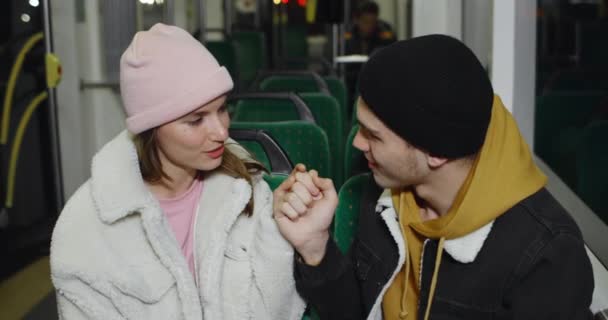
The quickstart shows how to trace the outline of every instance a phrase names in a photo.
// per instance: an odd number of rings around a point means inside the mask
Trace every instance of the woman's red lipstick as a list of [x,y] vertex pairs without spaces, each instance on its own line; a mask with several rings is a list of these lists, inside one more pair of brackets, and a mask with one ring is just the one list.
[[216,159],[221,157],[223,155],[224,151],[224,146],[220,146],[219,148],[212,150],[206,153],[208,154],[210,158]]

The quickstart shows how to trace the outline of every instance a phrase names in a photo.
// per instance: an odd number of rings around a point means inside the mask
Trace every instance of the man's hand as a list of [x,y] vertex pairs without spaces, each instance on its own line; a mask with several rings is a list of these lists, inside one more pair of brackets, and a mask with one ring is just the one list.
[[307,173],[304,165],[298,164],[290,175],[274,192],[274,217],[282,234],[293,246],[309,265],[318,265],[324,257],[326,244],[329,238],[329,227],[332,221],[334,213],[338,203],[338,198],[332,180],[318,177],[318,173],[314,169]]

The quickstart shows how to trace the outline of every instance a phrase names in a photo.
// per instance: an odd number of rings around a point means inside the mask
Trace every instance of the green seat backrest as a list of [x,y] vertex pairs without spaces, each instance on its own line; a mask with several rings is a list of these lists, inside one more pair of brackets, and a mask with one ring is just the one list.
[[319,314],[310,306],[309,305],[301,319],[304,320],[318,320],[321,318],[317,315]]
[[269,159],[261,145],[257,142],[253,141],[239,141],[237,140],[239,144],[247,150],[252,156],[256,160],[262,164],[267,170],[272,170],[271,165]]
[[[307,34],[306,25],[289,25],[285,28],[284,39],[284,49],[283,53],[286,58],[305,59],[308,57],[308,51]],[[288,68],[306,68],[307,66],[306,62],[290,62],[287,64]]]
[[285,99],[245,99],[237,101],[234,112],[231,118],[233,121],[246,122],[270,122],[292,120],[300,120],[300,117],[292,101]]
[[265,167],[267,171],[279,174],[290,174],[293,169],[293,165],[287,154],[280,146],[276,140],[268,133],[262,130],[244,128],[229,128],[229,134],[230,138],[236,141],[239,145],[247,150],[251,157],[259,162]]
[[350,117],[350,122],[351,128],[356,125],[358,124],[358,119],[356,114],[357,110],[357,102],[358,98],[357,97],[354,101],[352,108],[352,112],[353,111]]
[[339,104],[334,97],[319,93],[302,93],[300,95],[311,111],[316,121],[317,125],[323,129],[327,135],[331,153],[331,157],[333,172],[334,184],[338,189],[344,181],[342,166],[343,166],[344,144],[345,139],[344,132],[344,122],[340,115],[341,113]]
[[273,191],[288,177],[287,175],[271,173],[272,174],[264,174],[263,178],[268,184],[271,190]]
[[368,172],[367,161],[361,151],[357,149],[353,146],[353,142],[359,128],[359,126],[355,124],[352,128],[347,139],[347,143],[345,144],[344,167],[344,175],[345,179],[349,179],[349,178],[358,174]]
[[346,117],[346,120],[351,112],[348,108],[347,103],[347,90],[344,82],[336,77],[332,76],[323,76],[324,79],[332,96],[336,98],[340,105],[343,113]]
[[231,76],[235,79],[238,75],[237,70],[237,62],[235,45],[233,43],[226,41],[209,41],[205,43],[205,46],[216,59],[221,66],[225,66],[228,70]]
[[326,133],[321,128],[314,124],[306,122],[300,121],[266,122],[239,122],[233,121],[230,128],[239,129],[261,129],[266,131],[283,149],[293,164],[301,163],[305,164],[308,168],[317,170],[321,176],[327,177],[332,175],[329,146]]
[[578,184],[577,193],[594,212],[608,225],[608,203],[606,200],[608,197],[608,150],[607,146],[608,138],[608,121],[602,121],[591,124],[585,129],[581,139],[577,154],[577,162]]
[[[261,81],[259,87],[263,91],[281,92],[288,91],[299,93],[320,92],[317,83],[312,78],[304,76],[290,76],[274,75],[266,78]],[[340,106],[341,114],[342,119],[348,119],[348,112],[346,104],[346,88],[342,82],[342,81],[334,77],[328,76],[330,77],[323,77],[331,95],[337,100]]]
[[[327,136],[331,153],[330,155],[333,171],[332,177],[336,186],[339,187],[344,180],[342,166],[343,166],[344,142],[343,130],[344,124],[340,116],[340,108],[337,101],[333,97],[320,93],[302,93],[300,96],[310,110],[318,126],[323,129]],[[296,120],[300,119],[292,102],[288,100],[268,99],[247,99],[238,102],[234,113],[232,117],[233,121],[244,122],[268,122],[275,121]]]
[[239,79],[242,88],[247,88],[255,78],[258,70],[265,69],[266,65],[266,46],[264,34],[262,32],[244,31],[241,31],[232,33],[230,40],[235,46],[236,50],[237,64],[237,69],[239,73]]
[[583,129],[592,119],[592,115],[602,98],[602,93],[555,93],[538,97],[536,101],[535,130],[534,146],[536,154],[544,160],[573,190],[576,184],[576,150]]
[[333,237],[338,247],[343,253],[347,252],[354,239],[358,226],[360,207],[360,201],[362,197],[364,188],[369,182],[371,178],[371,174],[362,174],[349,178],[340,189],[338,197],[339,197],[338,207],[336,209],[334,220]]

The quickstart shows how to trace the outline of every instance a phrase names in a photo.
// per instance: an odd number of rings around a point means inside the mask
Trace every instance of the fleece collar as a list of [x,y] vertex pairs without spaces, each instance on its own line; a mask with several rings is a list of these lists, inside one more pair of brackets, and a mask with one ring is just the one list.
[[102,221],[107,224],[111,224],[133,213],[149,207],[156,201],[144,182],[140,171],[137,153],[130,134],[125,130],[103,147],[94,157],[92,163],[91,186],[92,198]]
[[[470,263],[475,260],[491,230],[494,222],[494,220],[480,228],[464,236],[457,238],[445,241],[444,246],[445,251],[456,260],[462,263]],[[380,213],[388,209],[394,210],[390,189],[385,189],[377,202],[376,208],[376,212]]]
[[[138,158],[135,146],[132,140],[132,136],[125,130],[103,147],[94,157],[92,163],[91,188],[92,198],[101,219],[105,224],[111,224],[135,212],[142,212],[146,209],[153,209],[148,211],[160,214],[160,210],[156,210],[157,200],[146,186],[140,171]],[[248,200],[252,190],[239,185],[248,183],[229,177],[212,177],[206,177],[205,190],[214,190],[213,186],[215,182],[222,184],[239,184],[234,188],[241,188]],[[248,154],[238,145],[234,144],[233,140],[229,139],[226,144],[238,157],[245,158]]]

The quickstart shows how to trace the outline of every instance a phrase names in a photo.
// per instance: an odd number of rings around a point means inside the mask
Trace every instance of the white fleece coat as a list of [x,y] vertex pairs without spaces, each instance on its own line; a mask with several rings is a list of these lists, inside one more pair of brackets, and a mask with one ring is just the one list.
[[300,319],[306,306],[296,291],[293,276],[293,249],[281,236],[272,218],[272,194],[267,184],[259,177],[255,177],[253,191],[255,207],[252,217],[241,214],[253,190],[244,179],[236,179],[220,173],[213,173],[204,178],[203,190],[195,220],[195,277],[190,271],[169,225],[155,197],[149,192],[142,179],[134,146],[127,132],[123,132],[105,146],[93,159],[91,177],[71,198],[61,213],[53,234],[51,249],[51,273],[57,296],[60,319],[144,319],[148,320],[159,319],[213,320],[218,319]]

